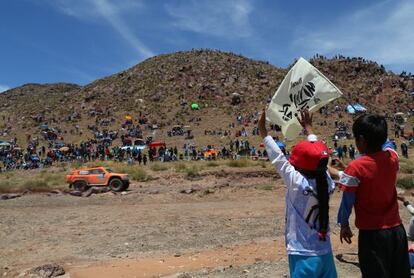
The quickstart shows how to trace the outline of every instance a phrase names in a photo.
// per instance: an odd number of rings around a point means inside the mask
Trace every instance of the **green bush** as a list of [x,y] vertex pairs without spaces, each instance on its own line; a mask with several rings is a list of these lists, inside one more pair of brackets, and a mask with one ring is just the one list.
[[132,166],[124,164],[118,163],[119,164],[115,164],[108,168],[112,169],[114,172],[119,173],[125,173],[129,174],[129,171],[132,171],[134,168],[134,166]]
[[144,169],[140,168],[138,168],[134,167],[133,169],[127,172],[132,180],[134,180],[140,182],[144,182],[154,179],[149,175],[148,175]]
[[43,176],[47,174],[48,173],[47,169],[42,169],[40,172],[40,176]]
[[412,176],[405,176],[407,177],[398,178],[397,182],[397,186],[406,189],[410,189],[414,188],[414,177]]
[[259,161],[258,164],[261,168],[267,168],[268,163],[267,163],[264,161]]
[[54,186],[59,185],[66,184],[66,182],[65,175],[61,174],[48,174],[50,175],[43,174],[44,178],[44,182],[49,186]]
[[33,179],[25,181],[22,185],[22,189],[24,190],[28,190],[36,192],[49,191],[50,189],[50,187],[48,185],[46,180],[45,179],[37,178],[38,179]]
[[83,165],[82,163],[80,167],[85,167],[89,168],[98,167],[107,167],[111,168],[112,167],[114,168],[118,166],[122,166],[122,163],[115,163],[104,161],[91,161],[93,162],[88,162],[84,164]]
[[185,163],[181,162],[177,163],[174,166],[175,170],[178,172],[183,172],[187,169],[187,165]]
[[74,161],[76,162],[72,162],[71,166],[73,169],[77,169],[83,166],[85,164],[79,161]]
[[230,167],[238,167],[238,168],[251,166],[251,161],[247,159],[242,159],[238,160],[231,160],[227,162],[227,165]]
[[208,161],[206,164],[207,167],[216,167],[220,166],[218,162],[214,161]]
[[14,177],[14,172],[6,172],[4,175],[4,176],[6,179],[10,179]]
[[164,171],[168,169],[168,167],[162,163],[153,163],[150,168],[153,171]]
[[400,158],[400,163],[399,168],[400,166],[400,172],[402,173],[409,174],[413,174],[414,172],[414,162],[410,160],[402,158],[401,160]]
[[200,176],[199,170],[200,171],[199,167],[198,167],[194,165],[192,166],[191,167],[186,169],[186,174],[187,178],[196,178]]
[[0,182],[0,193],[4,193],[11,192],[12,186],[13,188],[11,181],[7,180],[3,180],[1,181]]
[[129,175],[131,179],[137,181],[141,182],[145,182],[153,179],[144,169],[137,165],[129,165],[122,163],[115,163],[111,165],[107,164],[106,168],[107,167],[111,168],[114,172],[120,173],[124,173]]
[[256,189],[262,190],[266,190],[270,191],[274,189],[274,185],[258,185],[260,186],[256,186]]

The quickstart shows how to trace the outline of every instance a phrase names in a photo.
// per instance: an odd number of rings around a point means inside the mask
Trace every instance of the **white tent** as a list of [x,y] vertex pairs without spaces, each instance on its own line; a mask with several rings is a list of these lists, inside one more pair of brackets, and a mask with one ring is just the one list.
[[7,147],[12,145],[8,142],[4,141],[0,141],[0,146]]
[[360,112],[358,113],[363,113],[367,111],[367,109],[365,107],[358,103],[354,103],[356,104],[351,104],[346,107],[346,111],[350,114],[354,114]]

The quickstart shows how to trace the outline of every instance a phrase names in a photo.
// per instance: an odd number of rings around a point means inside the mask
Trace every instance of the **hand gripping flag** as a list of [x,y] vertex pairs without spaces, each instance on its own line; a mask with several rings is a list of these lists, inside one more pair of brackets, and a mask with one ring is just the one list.
[[290,70],[277,90],[273,97],[266,113],[268,121],[281,126],[283,135],[288,139],[293,139],[297,137],[302,129],[300,124],[296,117],[300,110],[307,109],[312,112],[316,111],[333,100],[343,95],[340,90],[320,72],[313,66],[301,57]]

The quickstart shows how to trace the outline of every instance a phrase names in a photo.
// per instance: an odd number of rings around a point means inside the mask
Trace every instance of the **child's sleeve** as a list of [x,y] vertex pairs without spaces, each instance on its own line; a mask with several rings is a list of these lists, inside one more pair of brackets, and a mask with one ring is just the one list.
[[390,154],[391,159],[395,162],[397,172],[399,169],[399,156],[396,150],[395,150],[393,145],[389,139],[387,139],[387,140],[382,146],[382,150],[384,151],[388,151]]
[[350,216],[352,211],[352,207],[354,206],[356,198],[356,192],[361,181],[357,177],[359,176],[356,167],[352,162],[344,171],[339,173],[339,180],[340,188],[343,192],[343,194],[340,206],[338,213],[337,222],[342,225],[348,225]]
[[263,140],[267,153],[269,159],[271,163],[275,166],[277,171],[281,176],[285,182],[288,187],[298,184],[298,179],[303,178],[288,161],[283,153],[271,136],[267,136]]
[[356,192],[360,183],[360,180],[358,179],[358,175],[356,167],[351,163],[344,171],[340,173],[339,183],[340,185],[341,190],[345,192]]
[[387,138],[386,142],[382,145],[382,149],[383,151],[387,149],[390,149],[395,151],[394,148],[394,147],[391,141]]
[[342,225],[344,226],[349,225],[349,218],[352,212],[353,205],[355,204],[356,196],[356,194],[352,192],[348,192],[344,191],[343,194],[337,218],[337,223]]

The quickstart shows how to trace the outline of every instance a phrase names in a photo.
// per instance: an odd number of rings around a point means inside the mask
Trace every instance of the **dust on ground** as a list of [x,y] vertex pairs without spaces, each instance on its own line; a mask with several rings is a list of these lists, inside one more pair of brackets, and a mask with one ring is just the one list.
[[[0,202],[0,275],[7,277],[23,276],[32,267],[52,262],[62,265],[67,272],[67,277],[279,277],[288,276],[288,264],[284,246],[284,187],[279,178],[269,170],[230,169],[214,171],[196,179],[190,180],[167,172],[159,179],[146,183],[132,184],[131,191],[123,195],[115,195],[109,192],[84,198],[65,195],[27,194],[23,197]],[[337,191],[332,198],[330,214],[334,255],[343,254],[342,262],[336,259],[336,264],[340,277],[358,277],[356,236],[352,245],[340,244],[335,220],[341,195]],[[410,216],[405,210],[400,211],[406,224]]]

